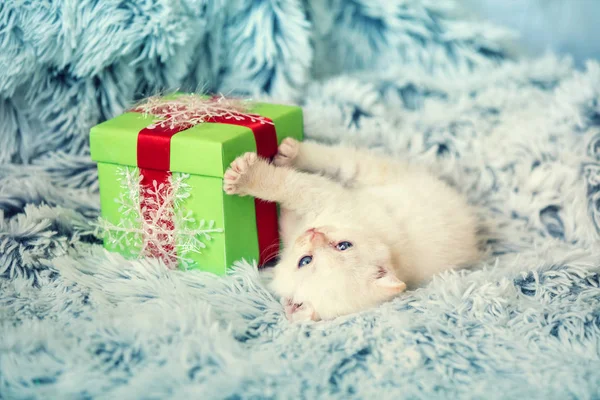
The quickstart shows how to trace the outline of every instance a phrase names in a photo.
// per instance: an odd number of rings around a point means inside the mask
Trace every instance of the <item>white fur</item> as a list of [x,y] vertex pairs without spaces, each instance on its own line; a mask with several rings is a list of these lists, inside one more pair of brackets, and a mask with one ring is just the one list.
[[[475,214],[462,195],[423,168],[365,151],[286,139],[282,143],[273,165],[249,152],[235,160],[225,175],[224,190],[230,194],[250,195],[280,203],[282,207],[280,223],[284,247],[273,275],[272,289],[282,297],[289,320],[328,319],[363,310],[389,300],[407,288],[413,288],[425,282],[438,272],[471,264],[480,256],[477,245],[477,226]],[[299,268],[298,261],[307,254],[313,257],[311,264]],[[343,252],[335,246],[343,241],[351,242],[353,246]]]

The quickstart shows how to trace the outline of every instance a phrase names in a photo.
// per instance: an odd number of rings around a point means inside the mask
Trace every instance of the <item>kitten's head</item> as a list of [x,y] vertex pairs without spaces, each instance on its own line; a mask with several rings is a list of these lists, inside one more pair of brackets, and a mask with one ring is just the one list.
[[291,245],[284,249],[280,261],[274,269],[274,277],[270,287],[290,305],[291,312],[298,310],[313,320],[334,318],[338,316],[355,312],[371,307],[388,300],[406,289],[406,285],[395,276],[392,267],[390,250],[386,244],[374,235],[366,234],[355,229],[326,226],[310,229],[304,232]]

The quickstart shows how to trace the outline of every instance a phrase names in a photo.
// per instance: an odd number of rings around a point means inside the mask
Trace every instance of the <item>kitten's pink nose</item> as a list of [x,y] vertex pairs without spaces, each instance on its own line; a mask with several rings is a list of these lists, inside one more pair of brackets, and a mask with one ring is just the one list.
[[311,243],[316,244],[322,244],[326,242],[326,238],[324,234],[323,233],[318,231],[314,228],[312,228],[307,230],[307,234],[309,235],[309,239]]

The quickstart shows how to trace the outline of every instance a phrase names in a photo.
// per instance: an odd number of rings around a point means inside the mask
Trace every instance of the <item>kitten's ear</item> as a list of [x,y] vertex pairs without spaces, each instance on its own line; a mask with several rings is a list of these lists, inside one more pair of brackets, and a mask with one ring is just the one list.
[[390,291],[395,294],[402,292],[406,289],[406,284],[399,279],[397,277],[390,268],[381,266],[379,266],[376,273],[374,283],[379,287]]

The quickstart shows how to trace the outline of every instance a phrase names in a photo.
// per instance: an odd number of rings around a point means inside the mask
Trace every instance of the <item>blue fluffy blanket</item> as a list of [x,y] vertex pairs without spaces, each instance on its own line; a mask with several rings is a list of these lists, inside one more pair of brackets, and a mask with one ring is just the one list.
[[[552,56],[527,61],[510,52],[509,34],[502,29],[467,17],[452,0],[260,0],[85,0],[65,2],[4,0],[0,8],[0,399],[314,398],[488,398],[591,399],[600,395],[600,65],[591,63],[576,71],[569,61]],[[88,155],[88,128],[117,114],[141,96],[175,88],[218,91],[300,104],[304,107],[307,136],[321,141],[355,143],[429,164],[477,204],[488,227],[488,259],[468,271],[441,274],[429,285],[369,311],[328,322],[288,324],[277,300],[267,291],[251,260],[241,260],[224,279],[200,272],[172,272],[153,259],[133,262],[105,252],[88,226],[99,215],[96,170]]]

